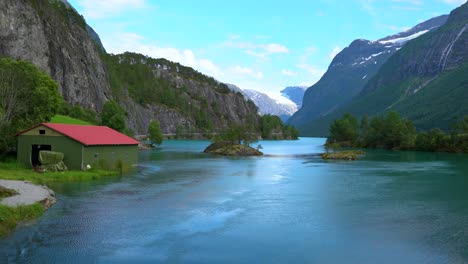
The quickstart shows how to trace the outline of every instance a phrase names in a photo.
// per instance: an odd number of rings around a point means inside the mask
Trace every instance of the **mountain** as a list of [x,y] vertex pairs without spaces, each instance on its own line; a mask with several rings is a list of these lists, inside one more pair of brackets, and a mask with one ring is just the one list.
[[245,94],[243,90],[239,87],[233,84],[225,83],[229,89],[235,93],[239,92],[240,93],[244,95],[245,97]]
[[370,115],[382,114],[391,110],[396,111],[414,121],[415,126],[422,131],[436,127],[449,130],[450,123],[456,119],[468,114],[468,2],[458,8],[452,11],[444,24],[408,41],[384,63],[374,75],[363,87],[357,96],[347,105],[329,115],[302,126],[303,132],[309,134],[326,133],[326,128],[331,121],[346,112],[361,116],[365,114]]
[[296,104],[298,109],[300,109],[302,105],[304,95],[305,91],[308,88],[305,86],[289,86],[291,87],[286,87],[286,88],[280,91],[281,95],[286,98],[290,100]]
[[102,109],[105,102],[112,99],[118,101],[127,111],[127,126],[138,134],[146,133],[151,120],[157,118],[160,122],[163,133],[175,133],[182,128],[194,132],[215,131],[226,127],[231,123],[244,124],[251,123],[258,124],[259,117],[256,106],[241,95],[231,92],[227,86],[210,77],[182,65],[162,59],[153,59],[140,54],[128,53],[115,55],[106,53],[98,36],[94,31],[66,0],[33,1],[29,0],[1,0],[0,5],[0,56],[30,61],[47,73],[59,84],[59,90],[65,101],[73,105],[78,105],[99,113]]
[[276,115],[280,117],[283,121],[283,122],[287,120],[293,113],[297,111],[297,107],[292,104],[284,104],[277,101],[271,98],[266,94],[253,90],[242,90],[257,106],[261,115],[267,114]]
[[[263,115],[267,114],[276,115],[280,117],[283,122],[286,122],[291,116],[298,108],[291,104],[282,103],[268,96],[267,94],[259,92],[255,90],[243,90],[235,85],[226,83],[229,89],[236,93],[241,93],[247,98],[253,101],[253,102],[258,108],[260,114]],[[303,94],[305,88],[299,87],[290,87],[293,95],[296,88],[301,89]],[[289,99],[288,97],[285,98]]]
[[353,41],[350,45],[335,56],[323,77],[315,84],[305,91],[302,108],[297,111],[287,122],[299,128],[304,135],[325,135],[329,124],[325,121],[323,126],[315,128],[312,122],[319,119],[326,119],[331,114],[350,102],[361,93],[365,86],[374,76],[387,61],[391,57],[403,47],[412,39],[435,30],[447,21],[448,16],[445,15],[433,18],[418,25],[407,31],[380,39],[376,41],[372,41],[361,39]]

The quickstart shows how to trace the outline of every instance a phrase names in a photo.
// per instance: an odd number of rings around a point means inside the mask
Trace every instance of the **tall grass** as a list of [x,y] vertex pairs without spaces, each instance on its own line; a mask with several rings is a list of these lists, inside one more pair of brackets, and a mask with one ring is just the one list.
[[41,216],[45,212],[45,208],[39,203],[34,203],[36,204],[13,207],[10,207],[0,204],[0,237],[5,235],[12,231],[17,225],[21,221],[29,221],[37,218]]
[[51,172],[39,173],[32,170],[14,160],[9,160],[0,162],[0,179],[13,180],[18,180],[22,181],[26,180],[34,183],[41,184],[46,184],[49,182],[64,182],[85,181],[98,179],[109,176],[114,176],[119,175],[119,171],[93,169],[85,171],[73,171],[75,170],[60,172]]

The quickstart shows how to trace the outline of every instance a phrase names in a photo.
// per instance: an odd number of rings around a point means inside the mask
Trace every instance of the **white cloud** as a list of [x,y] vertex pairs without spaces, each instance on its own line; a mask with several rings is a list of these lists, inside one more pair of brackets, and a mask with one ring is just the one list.
[[465,0],[442,0],[445,2],[452,5],[460,5],[465,3],[467,1]]
[[198,58],[191,49],[180,50],[172,47],[161,47],[151,43],[146,43],[144,37],[134,33],[118,33],[109,35],[103,33],[102,38],[103,44],[108,52],[113,53],[122,53],[128,51],[139,53],[155,58],[164,58],[172,61],[182,63],[180,64],[194,68],[205,74],[212,76],[218,79],[222,77],[223,73],[218,66],[211,61],[205,58]]
[[338,47],[340,46],[335,46],[330,54],[329,53],[329,58],[332,59],[340,52],[342,51],[342,48]]
[[264,59],[268,59],[268,56],[272,54],[285,53],[289,53],[289,49],[285,46],[280,44],[275,43],[261,44],[245,41],[235,41],[236,39],[231,38],[222,44],[224,45],[222,46],[239,49],[243,50],[247,54],[259,58]]
[[146,0],[101,0],[97,1],[93,0],[79,0],[78,3],[83,9],[84,16],[88,18],[94,19],[98,19],[102,18],[115,16],[120,14],[123,12],[128,12],[129,10],[142,9],[147,7],[147,3]]
[[406,4],[415,5],[423,5],[423,4],[422,0],[390,0],[393,2]]
[[297,72],[289,71],[291,70],[282,69],[282,71],[281,71],[283,75],[290,76],[297,76]]
[[263,49],[269,53],[289,53],[289,52],[288,48],[282,45],[274,43],[270,44],[269,44],[262,46]]
[[263,79],[264,75],[263,72],[256,72],[250,68],[244,67],[238,65],[234,67],[233,66],[232,71],[237,74],[246,75],[258,80],[259,80]]

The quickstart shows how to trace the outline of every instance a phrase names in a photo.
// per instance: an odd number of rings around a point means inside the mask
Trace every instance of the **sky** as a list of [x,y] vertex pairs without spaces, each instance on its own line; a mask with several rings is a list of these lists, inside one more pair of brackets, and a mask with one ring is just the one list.
[[130,51],[144,54],[154,58],[165,58],[193,68],[222,82],[235,84],[243,89],[251,89],[263,92],[277,99],[281,99],[279,91],[286,87],[299,85],[310,86],[319,80],[336,54],[356,39],[374,40],[406,30],[432,17],[449,13],[467,0],[292,0],[286,1],[268,0],[238,0],[234,1],[200,0],[68,0],[84,17],[89,25],[98,33],[107,52],[116,54]]

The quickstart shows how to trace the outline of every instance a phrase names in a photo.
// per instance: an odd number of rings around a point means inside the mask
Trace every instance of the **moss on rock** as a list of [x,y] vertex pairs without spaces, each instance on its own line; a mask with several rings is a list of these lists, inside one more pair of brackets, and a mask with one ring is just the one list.
[[207,147],[204,151],[205,153],[209,153],[218,155],[233,156],[259,156],[263,155],[263,153],[256,149],[249,146],[242,145],[238,144],[233,144],[226,142],[215,142],[217,143],[213,143]]
[[357,160],[359,157],[359,155],[362,155],[366,153],[361,150],[345,150],[347,151],[342,151],[325,153],[321,154],[321,157],[326,160]]

